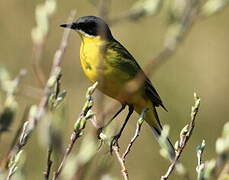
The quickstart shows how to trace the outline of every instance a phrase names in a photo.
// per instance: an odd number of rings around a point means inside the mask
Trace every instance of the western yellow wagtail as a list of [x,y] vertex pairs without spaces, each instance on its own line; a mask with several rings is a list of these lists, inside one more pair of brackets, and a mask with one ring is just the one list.
[[[84,16],[70,24],[62,24],[60,27],[69,28],[77,32],[81,36],[80,60],[84,72],[91,82],[98,82],[98,89],[107,95],[119,101],[122,105],[121,109],[113,116],[112,120],[127,106],[129,107],[129,111],[124,123],[118,134],[112,139],[112,144],[117,143],[133,111],[136,111],[139,115],[144,108],[148,108],[145,118],[146,121],[151,128],[158,141],[161,134],[162,128],[156,109],[156,107],[161,106],[166,110],[161,99],[152,84],[143,71],[133,56],[129,53],[127,49],[116,40],[114,38],[109,27],[101,18],[93,16]],[[169,139],[167,139],[166,142],[169,152],[170,159],[173,159],[175,154],[174,148]],[[133,81],[139,73],[141,74],[143,81],[141,82],[137,81]],[[135,87],[133,83],[131,87],[129,82],[141,83]]]

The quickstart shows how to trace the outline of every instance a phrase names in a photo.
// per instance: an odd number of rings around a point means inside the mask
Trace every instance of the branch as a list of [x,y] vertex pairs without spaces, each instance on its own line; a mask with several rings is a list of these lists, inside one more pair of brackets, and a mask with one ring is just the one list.
[[170,27],[167,33],[168,33],[166,38],[164,42],[164,45],[161,51],[153,58],[146,64],[144,69],[145,73],[138,73],[135,78],[128,83],[127,84],[128,89],[132,90],[130,91],[135,91],[139,89],[144,82],[145,80],[145,74],[150,77],[155,71],[156,69],[164,63],[173,55],[184,40],[188,32],[192,26],[194,21],[198,14],[199,10],[199,5],[200,1],[198,0],[187,0],[187,4],[182,17],[179,21],[172,25]]
[[141,114],[140,117],[137,122],[136,127],[135,133],[128,145],[125,151],[122,156],[123,161],[125,161],[125,159],[128,154],[131,150],[131,148],[136,140],[140,134],[141,128],[145,118],[145,114],[148,110],[149,109],[144,109]]
[[131,148],[139,135],[140,135],[141,127],[143,123],[145,118],[145,114],[148,110],[146,107],[142,112],[139,119],[138,120],[136,126],[135,134],[134,135],[131,139],[131,140],[128,145],[124,153],[121,155],[119,151],[119,147],[118,144],[115,143],[112,147],[113,151],[114,151],[120,165],[122,170],[121,171],[122,175],[124,179],[124,180],[128,180],[129,179],[128,175],[128,171],[126,167],[125,162],[127,156],[131,150]]
[[47,38],[48,32],[49,34],[50,19],[55,12],[56,10],[56,1],[50,1],[46,0],[45,2],[36,6],[35,15],[36,22],[36,26],[32,29],[31,36],[33,44],[33,56],[32,67],[34,71],[36,77],[38,81],[42,87],[45,85],[46,79],[45,74],[40,64],[45,46],[45,41]]
[[29,109],[29,107],[27,106],[24,111],[18,127],[17,128],[16,132],[11,142],[8,150],[4,158],[1,160],[0,165],[1,168],[6,169],[8,167],[11,156],[10,158],[10,154],[13,150],[17,142],[21,132],[22,131],[25,120],[28,115]]
[[44,178],[45,180],[49,180],[49,176],[50,176],[51,169],[53,162],[51,159],[52,154],[53,150],[53,148],[51,144],[50,144],[48,149],[47,164],[46,170],[44,172]]
[[[68,162],[68,166],[67,167],[67,162],[64,169],[63,174],[65,174],[68,176],[63,176],[63,179],[81,180],[85,179],[85,178],[92,166],[92,163],[96,154],[97,152],[98,154],[97,134],[95,133],[97,133],[96,129],[92,129],[92,132],[86,134],[81,142],[81,144],[76,156],[74,156],[75,160],[74,163]],[[70,167],[73,166],[74,168],[74,170],[69,170],[69,166]],[[98,161],[97,164],[97,165],[101,165]],[[97,178],[98,180],[98,176],[94,176]],[[71,176],[72,172],[74,174]],[[95,116],[91,117],[94,118],[95,118]],[[69,160],[73,160],[71,159],[69,158]],[[95,170],[96,172],[99,170]],[[98,168],[97,166],[96,169]]]
[[12,80],[8,79],[0,79],[0,85],[6,92],[6,96],[2,112],[0,112],[0,138],[3,133],[8,131],[14,119],[17,109],[18,105],[16,101],[16,95],[19,84],[26,73],[26,69],[22,69],[19,73],[16,78]]
[[116,25],[116,24],[124,21],[127,20],[137,22],[135,21],[139,20],[144,17],[149,16],[156,15],[160,12],[163,2],[163,0],[147,0],[143,1],[138,1],[131,6],[127,11],[121,13],[115,17],[110,19],[109,22],[110,25]]
[[171,174],[175,168],[178,161],[184,149],[187,144],[187,143],[190,138],[192,133],[195,126],[195,122],[196,116],[198,112],[200,104],[200,99],[194,92],[194,97],[195,103],[193,107],[192,105],[191,115],[191,119],[190,123],[183,128],[180,135],[180,139],[176,144],[177,147],[175,147],[176,153],[175,157],[172,163],[169,167],[166,173],[161,178],[161,180],[167,180],[168,178]]
[[86,125],[87,120],[91,119],[94,115],[91,109],[93,105],[93,102],[92,95],[96,88],[98,84],[97,82],[92,85],[92,86],[88,88],[88,90],[86,94],[86,98],[87,100],[81,112],[79,117],[75,123],[73,133],[71,134],[70,141],[67,148],[66,149],[62,160],[56,172],[55,171],[52,180],[56,180],[59,176],[61,173],[67,159],[67,158],[71,152],[77,139],[81,136]]
[[[218,177],[219,180],[222,180],[224,176],[226,171],[227,171],[227,174],[229,174],[229,140],[228,142],[229,136],[229,122],[226,122],[224,125],[221,137],[218,138],[216,142],[216,150],[217,156],[218,154],[216,161],[214,169],[213,167],[213,172],[219,174],[215,177]],[[221,172],[220,169],[223,169]]]
[[[161,51],[153,58],[146,64],[145,68],[144,68],[147,75],[150,76],[155,70],[157,68],[165,62],[170,57],[175,53],[179,46],[184,40],[188,31],[190,30],[193,24],[195,19],[199,14],[199,12],[200,0],[189,0],[186,2],[186,6],[183,11],[182,18],[177,22],[173,24],[169,27],[168,34],[164,42],[164,45]],[[109,20],[110,24],[118,22],[124,19],[131,19],[135,20],[139,18],[144,16],[146,12],[145,11],[144,6],[140,6],[138,11],[129,11],[125,13],[118,18]],[[151,10],[152,12],[157,11],[161,6],[160,2],[159,0],[157,7],[156,5],[155,9]],[[141,74],[138,75],[142,76]]]
[[[66,29],[64,32],[62,40],[59,48],[56,52],[53,60],[53,64],[51,68],[50,76],[43,91],[43,96],[42,96],[39,104],[37,108],[35,105],[31,107],[29,115],[28,120],[24,123],[23,130],[20,136],[19,141],[11,152],[10,154],[10,158],[11,160],[15,158],[19,152],[21,152],[22,148],[26,145],[29,138],[31,134],[39,122],[45,115],[48,109],[48,105],[49,99],[52,94],[52,90],[61,74],[61,69],[60,65],[61,63],[62,57],[66,49],[68,38],[70,33],[70,29]],[[72,11],[70,15],[69,20],[72,21],[75,13],[75,11]]]
[[225,179],[225,175],[226,177],[229,173],[229,140],[228,142],[229,136],[229,122],[226,122],[224,125],[221,137],[217,138],[216,143],[216,151],[217,155],[216,159],[213,159],[205,162],[204,165],[203,175],[204,179],[214,179],[221,180]]
[[14,174],[18,168],[19,160],[23,152],[23,150],[21,150],[10,160],[9,167],[9,171],[7,175],[6,180],[10,180],[11,178]]
[[126,167],[125,162],[122,157],[122,156],[119,151],[119,148],[117,144],[116,144],[112,146],[112,148],[115,154],[120,165],[122,170],[121,171],[122,175],[124,180],[129,180],[128,173],[128,171]]
[[196,169],[197,173],[197,179],[199,180],[203,180],[206,179],[202,176],[204,176],[204,168],[205,164],[203,163],[202,162],[202,157],[205,147],[205,140],[203,140],[201,146],[200,144],[197,148],[197,165]]

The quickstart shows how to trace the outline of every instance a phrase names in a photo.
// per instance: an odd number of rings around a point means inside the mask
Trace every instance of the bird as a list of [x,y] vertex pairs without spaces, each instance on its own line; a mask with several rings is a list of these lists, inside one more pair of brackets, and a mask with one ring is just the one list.
[[[113,98],[121,103],[121,108],[114,115],[111,120],[115,119],[128,105],[128,113],[122,126],[119,132],[113,137],[111,145],[118,143],[118,141],[130,117],[134,111],[140,115],[143,109],[147,108],[145,115],[145,120],[152,130],[153,133],[158,141],[161,136],[162,128],[156,108],[160,106],[167,111],[159,95],[151,82],[135,59],[130,53],[119,41],[115,39],[107,23],[102,18],[95,16],[84,16],[79,18],[75,21],[69,24],[61,24],[61,28],[69,28],[77,32],[81,38],[80,55],[80,63],[85,74],[92,83],[98,82],[97,88],[106,95]],[[175,151],[171,141],[167,138],[165,142],[169,157],[172,162],[175,156]],[[134,81],[139,74],[141,81]]]

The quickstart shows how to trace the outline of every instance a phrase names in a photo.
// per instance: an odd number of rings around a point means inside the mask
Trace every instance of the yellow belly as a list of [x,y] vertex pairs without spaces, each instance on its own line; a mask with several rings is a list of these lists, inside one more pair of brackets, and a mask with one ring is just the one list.
[[102,48],[105,42],[87,39],[84,38],[83,42],[81,43],[80,54],[81,65],[85,74],[89,79],[92,82],[98,82],[98,89],[104,93],[105,94],[121,102],[131,104],[142,104],[143,107],[146,104],[145,100],[142,96],[141,91],[136,92],[133,94],[129,95],[129,92],[125,85],[129,80],[129,76],[124,72],[118,69],[115,69],[108,64],[103,54],[103,48]]

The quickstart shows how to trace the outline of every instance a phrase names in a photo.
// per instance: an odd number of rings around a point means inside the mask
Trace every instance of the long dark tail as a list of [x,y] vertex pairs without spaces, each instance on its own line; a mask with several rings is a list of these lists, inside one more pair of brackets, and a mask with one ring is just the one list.
[[[145,119],[148,124],[151,128],[158,142],[162,148],[167,150],[168,152],[169,157],[170,161],[173,161],[175,157],[175,150],[171,142],[168,138],[166,138],[163,140],[164,139],[159,137],[161,137],[162,127],[161,123],[160,123],[158,115],[155,106],[151,103],[153,102],[149,101],[148,106],[145,107],[148,107],[148,110],[145,115]],[[140,114],[142,113],[142,107],[140,106],[135,106],[135,110]],[[162,140],[164,141],[161,141]]]
[[162,130],[163,129],[159,130],[153,127],[152,129],[153,133],[161,147],[167,150],[168,152],[169,160],[172,162],[174,160],[175,156],[175,150],[169,138],[167,136],[165,140],[164,141],[162,137],[161,139],[161,134]]
[[153,110],[154,116],[158,124],[158,126],[156,127],[151,127],[154,135],[155,135],[156,138],[161,147],[167,150],[168,152],[169,160],[172,162],[174,160],[175,156],[175,150],[169,138],[167,136],[164,140],[163,138],[165,137],[161,137],[161,133],[163,129],[159,119],[158,114],[155,107],[153,107]]

